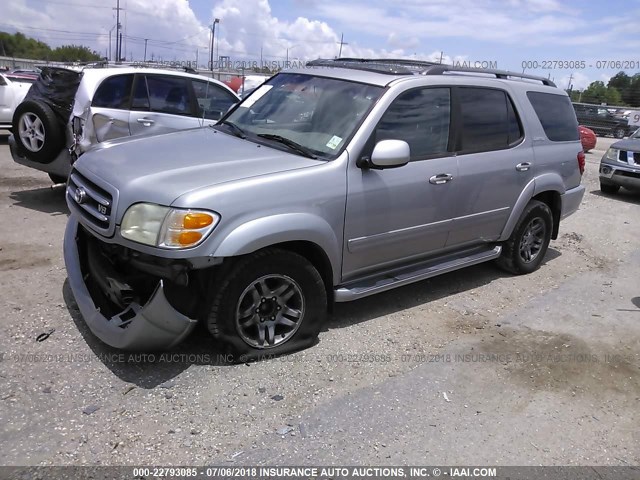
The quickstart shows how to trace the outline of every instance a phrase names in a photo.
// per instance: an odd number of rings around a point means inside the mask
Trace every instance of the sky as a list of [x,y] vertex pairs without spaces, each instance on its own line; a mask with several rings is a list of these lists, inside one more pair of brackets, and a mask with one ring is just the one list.
[[[572,0],[190,0],[120,0],[122,26],[124,30],[123,55],[142,61],[147,38],[147,59],[195,61],[206,67],[210,53],[211,22],[217,17],[214,57],[228,56],[232,65],[242,61],[261,62],[281,67],[286,60],[297,61],[338,56],[343,35],[342,56],[398,57],[461,63],[465,65],[488,65],[503,69],[550,77],[561,87],[583,88],[596,79],[605,81],[620,70],[635,73],[640,71],[640,39],[637,26],[640,19],[640,0],[578,1]],[[86,45],[106,56],[109,50],[109,32],[115,25],[115,0],[3,0],[0,30],[10,32],[20,31],[55,46],[74,43]],[[113,29],[112,49],[115,53],[115,33]]]

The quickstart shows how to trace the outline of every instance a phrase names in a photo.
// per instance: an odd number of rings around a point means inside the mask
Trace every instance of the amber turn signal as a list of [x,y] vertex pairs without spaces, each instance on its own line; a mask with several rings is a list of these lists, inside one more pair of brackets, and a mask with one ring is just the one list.
[[208,226],[212,224],[214,219],[211,215],[204,213],[194,212],[190,212],[185,215],[183,219],[183,227],[186,229],[200,229]]
[[202,233],[195,231],[187,231],[179,233],[177,240],[179,244],[183,246],[189,246],[194,244],[198,242],[202,237]]

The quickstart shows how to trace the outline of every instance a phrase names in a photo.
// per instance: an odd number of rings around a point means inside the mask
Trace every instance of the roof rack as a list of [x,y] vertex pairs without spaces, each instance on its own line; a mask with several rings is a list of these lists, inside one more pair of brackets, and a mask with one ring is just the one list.
[[83,69],[90,68],[107,68],[130,67],[149,68],[166,69],[179,70],[188,73],[199,73],[192,67],[187,65],[166,63],[136,61],[126,62],[113,62],[105,60],[97,60],[99,61],[81,62],[53,62],[48,64],[36,65],[40,68],[46,67],[63,68],[75,67]]
[[361,70],[398,75],[399,74],[408,75],[417,73],[432,65],[436,65],[435,63],[400,59],[376,59],[354,58],[339,58],[337,59],[318,59],[307,62],[307,66],[336,67],[351,68]]
[[556,87],[555,83],[549,79],[543,77],[521,73],[492,69],[478,69],[466,67],[458,67],[450,65],[441,64],[437,64],[423,71],[423,75],[441,75],[449,72],[456,73],[470,73],[494,75],[497,79],[510,79],[515,78],[538,81],[544,85]]
[[469,73],[485,75],[492,75],[499,79],[523,79],[536,81],[548,86],[556,87],[555,83],[549,79],[543,77],[501,70],[461,67],[433,62],[405,59],[377,59],[355,58],[340,58],[336,59],[319,59],[307,62],[307,66],[338,67],[356,69],[396,75],[442,75],[448,73]]

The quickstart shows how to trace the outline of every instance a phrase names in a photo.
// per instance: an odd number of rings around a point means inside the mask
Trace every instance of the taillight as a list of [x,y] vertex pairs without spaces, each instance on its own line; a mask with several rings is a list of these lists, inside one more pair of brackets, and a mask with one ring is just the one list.
[[577,154],[577,159],[579,168],[581,175],[584,173],[585,169],[585,155],[583,151],[582,151]]

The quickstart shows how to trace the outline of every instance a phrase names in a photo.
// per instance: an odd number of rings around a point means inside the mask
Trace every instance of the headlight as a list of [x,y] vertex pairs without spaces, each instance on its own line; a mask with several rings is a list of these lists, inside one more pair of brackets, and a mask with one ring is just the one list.
[[121,227],[121,237],[143,244],[170,249],[178,249],[196,246],[204,240],[217,224],[220,218],[216,213],[198,210],[186,210],[145,203],[141,203],[131,206],[125,213]]
[[610,160],[614,160],[614,161],[618,160],[619,152],[619,150],[613,148],[609,148],[606,153],[605,156],[606,159]]

